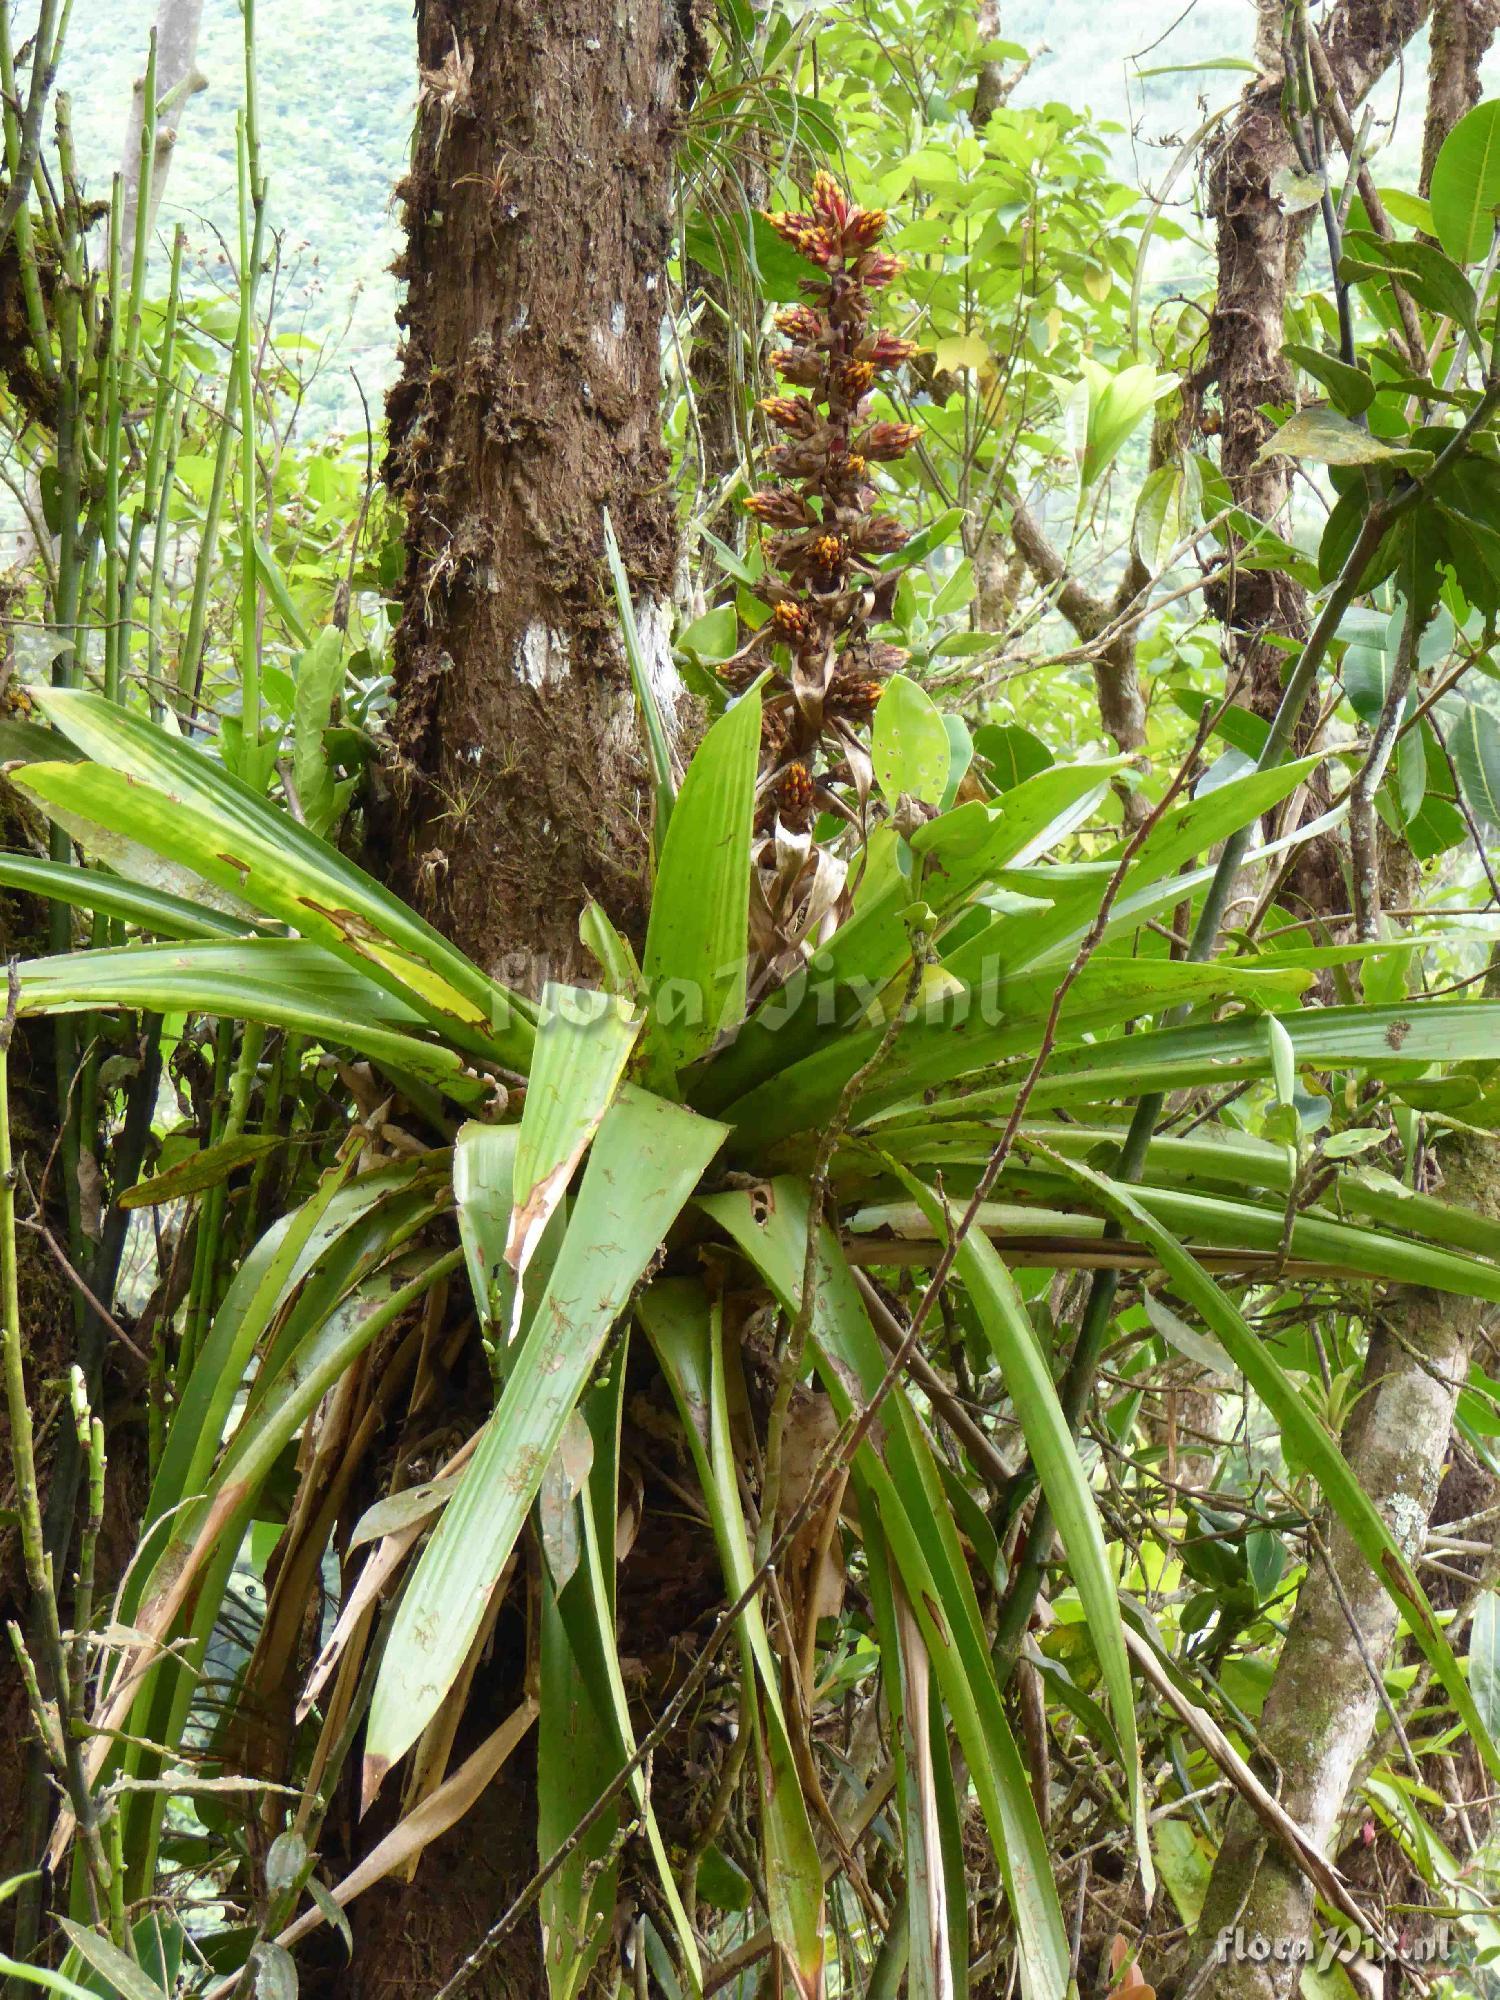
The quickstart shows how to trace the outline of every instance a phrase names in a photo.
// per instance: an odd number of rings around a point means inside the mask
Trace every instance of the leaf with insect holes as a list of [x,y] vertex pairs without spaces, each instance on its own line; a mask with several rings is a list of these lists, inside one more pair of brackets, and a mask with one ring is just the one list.
[[952,753],[949,735],[942,715],[928,694],[906,675],[897,673],[887,683],[876,711],[871,748],[876,778],[887,801],[894,806],[904,794],[934,806],[941,801],[948,779]]
[[1281,456],[1338,466],[1355,466],[1382,463],[1398,466],[1417,466],[1430,462],[1431,453],[1403,449],[1387,444],[1329,407],[1309,406],[1291,416],[1261,448],[1260,460]]

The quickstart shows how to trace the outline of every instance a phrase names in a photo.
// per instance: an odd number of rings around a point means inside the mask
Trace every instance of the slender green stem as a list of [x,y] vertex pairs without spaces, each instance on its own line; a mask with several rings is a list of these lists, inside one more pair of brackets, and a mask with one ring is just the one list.
[[262,702],[258,618],[260,593],[256,551],[256,532],[258,515],[254,409],[253,307],[256,275],[252,264],[252,208],[254,203],[247,118],[240,120],[238,143],[240,183],[240,275],[241,307],[236,349],[240,415],[241,596],[240,601],[241,659],[240,663],[243,758],[240,774],[253,783],[258,781]]

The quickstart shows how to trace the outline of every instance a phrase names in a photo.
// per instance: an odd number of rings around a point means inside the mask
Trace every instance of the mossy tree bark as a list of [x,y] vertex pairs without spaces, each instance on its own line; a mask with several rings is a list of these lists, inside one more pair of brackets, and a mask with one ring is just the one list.
[[1429,39],[1428,93],[1418,191],[1425,196],[1430,190],[1433,169],[1445,138],[1462,117],[1479,102],[1482,94],[1480,68],[1500,28],[1500,0],[1434,0]]
[[[417,0],[421,92],[413,164],[402,190],[408,227],[403,373],[389,400],[388,483],[407,512],[407,563],[396,643],[394,758],[374,831],[396,886],[477,961],[533,994],[547,977],[591,979],[578,939],[579,911],[591,896],[637,941],[644,924],[649,796],[639,724],[602,549],[606,507],[622,548],[656,700],[671,723],[680,695],[668,644],[677,541],[661,428],[660,367],[676,136],[703,53],[689,0],[638,0],[623,12],[606,0]],[[461,1822],[424,1855],[412,1883],[381,1883],[351,1908],[355,1953],[347,1966],[325,1939],[308,1954],[320,1990],[350,2000],[436,1993],[466,1959],[537,1865],[535,1793],[529,1744]],[[519,1697],[527,1669],[524,1618],[507,1606],[469,1697],[450,1769]],[[473,1995],[544,1996],[548,1992],[534,1909],[465,1988]],[[423,1419],[473,1430],[488,1414],[488,1380],[468,1380]],[[364,1826],[341,1814],[349,1857],[368,1851],[397,1807],[385,1801]]]
[[577,917],[587,894],[630,930],[643,919],[646,789],[634,703],[601,554],[601,514],[608,507],[625,554],[652,684],[669,718],[680,694],[669,652],[669,607],[677,544],[659,416],[659,361],[670,231],[673,143],[701,51],[688,0],[644,0],[623,15],[606,0],[419,0],[421,95],[413,165],[403,189],[408,227],[403,373],[389,400],[388,481],[408,513],[408,561],[396,650],[393,799],[385,830],[393,879],[418,907],[482,963],[526,987],[580,970]]

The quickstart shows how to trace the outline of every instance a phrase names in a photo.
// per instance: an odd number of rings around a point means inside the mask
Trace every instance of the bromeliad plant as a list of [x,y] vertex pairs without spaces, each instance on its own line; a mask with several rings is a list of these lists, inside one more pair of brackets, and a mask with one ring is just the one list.
[[[620,1910],[664,1991],[715,1992],[773,1953],[793,1991],[862,1990],[906,1966],[912,1993],[958,1992],[975,1957],[1043,2000],[1067,1994],[1071,1955],[1033,1759],[1014,1734],[1005,1631],[1031,1618],[1012,1532],[1038,1483],[1066,1557],[1025,1663],[1070,1715],[1080,1758],[1106,1777],[1094,1836],[1149,1887],[1162,1849],[1146,1812],[1156,1796],[1195,1797],[1216,1768],[1137,1701],[1132,1661],[1160,1688],[1198,1672],[1185,1611],[1158,1602],[1150,1557],[1117,1574],[1105,1544],[1106,1494],[1056,1384],[1058,1332],[1031,1268],[1145,1270],[1178,1302],[1124,1340],[1214,1340],[1403,1612],[1446,1703],[1494,1769],[1500,1755],[1420,1581],[1338,1450],[1333,1396],[1359,1349],[1359,1312],[1331,1310],[1318,1340],[1250,1323],[1290,1273],[1347,1301],[1388,1282],[1500,1303],[1500,1228],[1408,1185],[1309,1154],[1297,1109],[1310,1079],[1361,1144],[1388,1090],[1456,1072],[1483,1097],[1500,1004],[1479,994],[1323,1007],[1306,1003],[1321,971],[1405,965],[1401,943],[1227,953],[1218,947],[1226,884],[1288,843],[1256,844],[1258,824],[1310,776],[1278,718],[1257,770],[1158,798],[1138,831],[1113,843],[1100,824],[1120,761],[1064,763],[958,803],[942,721],[894,676],[877,709],[872,758],[892,812],[866,835],[856,892],[783,952],[777,989],[757,999],[744,952],[766,799],[778,801],[777,842],[823,843],[786,820],[782,755],[795,741],[825,807],[857,740],[824,699],[871,640],[869,501],[832,477],[855,444],[868,319],[846,297],[875,230],[824,187],[803,230],[829,273],[791,362],[830,433],[815,464],[792,428],[775,503],[792,507],[771,603],[801,607],[817,642],[753,674],[660,803],[659,860],[642,964],[591,910],[600,987],[509,993],[261,787],[104,695],[48,689],[14,780],[94,864],[6,863],[31,885],[156,941],[40,958],[19,969],[19,1014],[161,1016],[179,1046],[217,1022],[211,1143],[133,1194],[163,1212],[163,1262],[206,1272],[180,1315],[165,1271],[154,1358],[163,1411],[142,1538],[109,1624],[86,1627],[77,1654],[92,1721],[83,1749],[52,1741],[68,1802],[51,1853],[81,1855],[65,1977],[89,1969],[135,1995],[166,1991],[168,1950],[134,1915],[169,1863],[198,1884],[199,1928],[230,1912],[195,1986],[226,1994],[250,1952],[285,1985],[281,1952],[420,1856],[534,1739],[537,1867],[485,1942],[540,1916],[552,1993],[569,2000],[613,1951]],[[1453,436],[1371,501],[1289,682],[1299,702],[1350,605],[1494,412],[1488,392]],[[431,1434],[433,1396],[469,1355],[484,1393],[467,1435]],[[238,1564],[270,1540],[267,1600],[238,1656],[228,1646]],[[335,1866],[339,1796],[380,1830]],[[331,1631],[311,1630],[307,1605],[331,1567],[340,1575]],[[1103,1452],[1135,1421],[1128,1350]],[[1264,1135],[1216,1115],[1227,1092],[1267,1112]],[[213,1786],[248,1776],[262,1791],[234,1818]],[[1187,901],[1199,915],[1187,958],[1165,926]],[[713,1698],[738,1710],[732,1745],[704,1724]],[[7,1300],[7,1385],[19,1379],[21,1328]],[[1244,1732],[1206,1667],[1196,1692]],[[286,1198],[261,1228],[270,1160]]]
[[[1206,1325],[1283,1425],[1310,1473],[1404,1604],[1446,1696],[1493,1758],[1473,1697],[1412,1572],[1296,1384],[1296,1362],[1262,1340],[1207,1269],[1408,1281],[1500,1301],[1495,1233],[1439,1201],[1352,1176],[1298,1209],[1288,1149],[1225,1129],[1155,1138],[1134,1187],[1100,1169],[1137,1093],[1281,1084],[1286,1063],[1343,1087],[1493,1052],[1500,1005],[1468,995],[1391,1007],[1298,1007],[1326,952],[1182,962],[1146,950],[1145,922],[1206,888],[1209,853],[1304,781],[1312,759],[1245,776],[1159,812],[1146,833],[1084,865],[1055,859],[1108,796],[1115,763],[1065,765],[884,835],[856,907],[793,985],[747,1013],[742,954],[764,713],[755,687],[710,728],[670,809],[645,951],[644,990],[548,989],[539,1007],[501,988],[350,862],[202,753],[95,694],[59,690],[39,699],[73,759],[31,763],[17,782],[87,848],[122,823],[176,892],[79,867],[68,893],[164,940],[33,962],[20,970],[21,1014],[126,1008],[247,1023],[239,1140],[291,1136],[256,1131],[266,1068],[331,1052],[373,1083],[299,1200],[246,1252],[201,1339],[164,1351],[172,1407],[139,1549],[112,1628],[93,1640],[87,1807],[125,1869],[118,1908],[149,1890],[160,1855],[187,1851],[165,1808],[174,1789],[239,1771],[291,1789],[240,1830],[230,1896],[252,1896],[265,1841],[295,1833],[258,1908],[262,1956],[417,1859],[533,1731],[539,1768],[538,1878],[501,1924],[540,1912],[554,1993],[574,1994],[612,1939],[611,1912],[630,1877],[656,1953],[685,1993],[702,1991],[725,1953],[776,1951],[796,1991],[817,1993],[830,1949],[865,1965],[896,1922],[933,1992],[972,1942],[960,1832],[978,1815],[1005,1889],[985,1945],[1022,1962],[1029,1992],[1064,2000],[1070,1953],[1044,1835],[986,1632],[1005,1566],[992,1515],[994,1452],[928,1367],[925,1392],[887,1370],[909,1320],[900,1271],[937,1261],[947,1308],[1019,1431],[1063,1537],[1074,1622],[1048,1668],[1122,1785],[1118,1836],[1152,1877],[1136,1707],[1120,1603],[1093,1492],[1016,1270],[1080,1260],[1107,1222]],[[703,1799],[645,1784],[643,1748],[665,1769],[685,1692],[621,1668],[640,1648],[629,1546],[663,1508],[679,1541],[683,1508],[723,1576],[700,1608],[690,1693],[738,1646],[741,1735]],[[477,1322],[499,1375],[494,1412],[441,1463],[397,1455],[388,1495],[364,1506],[382,1434],[401,1435]],[[281,1521],[268,1605],[235,1704],[256,1728],[217,1726],[197,1692],[247,1536]],[[373,1851],[296,1913],[330,1801],[357,1764],[360,1802],[400,1793]],[[484,1664],[503,1605],[530,1633],[499,1678],[512,1706],[450,1771],[457,1720]],[[900,1014],[870,1027],[870,993],[906,992],[932,957],[976,1003],[963,1026]],[[316,1660],[304,1641],[306,1592],[334,1549],[342,1561],[339,1619]],[[959,1241],[952,1216],[1014,1123],[1000,1185]],[[131,1939],[101,1920],[69,1931],[80,1962],[102,1965]],[[878,1893],[852,1857],[877,1818],[889,1846]],[[201,1156],[194,1198],[248,1156],[231,1143]],[[645,1398],[666,1485],[632,1447]],[[750,1791],[759,1848],[746,1849],[732,1801]]]

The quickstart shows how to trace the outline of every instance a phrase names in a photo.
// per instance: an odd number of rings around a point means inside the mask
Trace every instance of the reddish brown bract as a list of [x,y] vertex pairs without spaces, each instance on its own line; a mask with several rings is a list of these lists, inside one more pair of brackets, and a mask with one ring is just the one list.
[[744,688],[757,670],[771,667],[765,684],[758,827],[805,834],[819,803],[844,812],[837,793],[852,783],[861,815],[870,762],[859,736],[875,711],[884,678],[906,658],[899,649],[871,638],[872,629],[888,616],[897,574],[879,565],[907,541],[907,530],[892,516],[875,511],[871,464],[899,459],[921,435],[914,424],[869,420],[869,398],[880,377],[913,357],[916,343],[870,327],[874,290],[895,276],[900,262],[875,246],[888,224],[884,210],[859,208],[829,174],[818,174],[807,212],[771,213],[767,221],[820,274],[805,283],[809,302],[780,310],[772,322],[788,344],[771,357],[777,375],[807,394],[766,396],[759,407],[783,438],[764,455],[768,485],[748,495],[743,505],[764,527],[771,617],[723,673],[730,686]]

